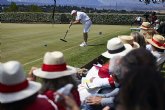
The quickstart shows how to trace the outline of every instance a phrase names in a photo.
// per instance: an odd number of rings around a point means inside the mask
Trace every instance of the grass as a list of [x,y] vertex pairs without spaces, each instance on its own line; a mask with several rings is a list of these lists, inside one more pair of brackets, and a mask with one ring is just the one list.
[[[69,24],[53,24],[55,25],[49,24],[15,24],[1,23],[0,26],[0,37],[1,47],[0,45],[1,53],[1,57],[0,62],[5,62],[11,60],[16,60],[20,61],[23,65],[27,73],[33,65],[34,66],[40,67],[42,63],[43,57],[45,52],[50,51],[62,51],[68,64],[76,67],[80,67],[82,66],[94,58],[98,56],[103,52],[106,51],[106,46],[107,40],[113,37],[123,34],[130,34],[130,29],[129,31],[130,26],[112,25],[93,25],[90,32],[89,33],[89,44],[103,44],[105,45],[92,46],[84,47],[86,48],[79,47],[79,44],[83,41],[82,34],[82,25],[73,25],[69,31],[69,32],[66,38],[68,42],[67,43],[60,41],[60,38],[63,38],[67,29],[68,29]],[[99,32],[102,32],[102,35],[99,35]],[[48,46],[43,46],[46,44]]]

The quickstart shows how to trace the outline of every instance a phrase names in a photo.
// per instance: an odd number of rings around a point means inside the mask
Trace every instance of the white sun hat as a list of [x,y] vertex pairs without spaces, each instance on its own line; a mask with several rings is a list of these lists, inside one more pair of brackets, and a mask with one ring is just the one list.
[[44,57],[43,62],[42,68],[37,69],[33,71],[34,75],[41,78],[49,79],[53,79],[65,76],[67,76],[72,74],[77,73],[77,72],[76,68],[68,65],[67,66],[64,60],[64,56],[62,52],[56,51],[53,52],[49,52],[45,53]]
[[10,103],[24,99],[29,97],[38,92],[41,88],[41,84],[36,82],[30,81],[27,80],[21,64],[17,61],[8,61],[10,62],[2,63],[0,65],[0,103]]
[[132,46],[128,44],[123,44],[121,40],[119,38],[115,37],[116,38],[113,38],[109,40],[108,39],[107,47],[107,51],[103,53],[102,52],[102,56],[106,57],[107,58],[112,58],[114,56],[118,55],[123,56],[128,53],[128,52],[132,50]]
[[71,12],[71,16],[72,15],[78,11],[76,10],[72,10]]

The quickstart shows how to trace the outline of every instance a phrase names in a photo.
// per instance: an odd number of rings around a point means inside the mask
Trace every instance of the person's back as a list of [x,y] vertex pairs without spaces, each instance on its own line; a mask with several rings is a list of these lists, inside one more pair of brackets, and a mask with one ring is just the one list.
[[81,20],[79,21],[83,24],[85,24],[86,21],[90,20],[89,16],[85,13],[83,12],[77,11],[76,21],[77,20]]
[[49,102],[48,100],[39,98],[37,97],[38,95],[38,91],[40,90],[41,86],[41,84],[36,82],[30,81],[27,80],[23,71],[23,69],[20,63],[16,61],[11,61],[4,63],[0,64],[0,110],[37,110],[37,108],[41,110],[56,110],[56,109],[55,105]]
[[41,94],[45,95],[51,100],[55,103],[56,103],[59,109],[62,110],[66,110],[66,106],[64,106],[65,102],[65,100],[55,101],[56,97],[57,91],[58,90],[62,87],[63,87],[67,84],[73,84],[73,88],[72,89],[68,95],[72,95],[74,100],[75,100],[78,106],[80,105],[80,101],[79,94],[77,90],[77,84],[71,75],[73,75],[77,72],[76,68],[65,64],[67,63],[65,62],[63,53],[59,51],[55,51],[53,52],[46,52],[43,59],[43,63],[41,68],[38,68],[31,73],[29,74],[33,74],[38,77],[41,78],[42,82],[42,87],[40,91]]
[[[52,102],[54,101],[50,101],[46,96],[42,95],[38,95],[34,102],[28,105],[26,109],[24,110],[54,110],[56,107],[56,110],[58,109],[57,106]],[[45,106],[42,106],[43,105]]]
[[135,68],[130,71],[127,72],[123,81],[118,95],[116,98],[115,102],[116,106],[116,110],[165,110],[165,104],[164,106],[165,98],[165,88],[164,90],[165,85],[163,76],[154,69],[147,65],[143,65]]
[[141,46],[139,47],[145,48],[146,47],[146,43],[143,35],[138,32],[133,32],[129,35],[133,36],[135,42],[136,42]]

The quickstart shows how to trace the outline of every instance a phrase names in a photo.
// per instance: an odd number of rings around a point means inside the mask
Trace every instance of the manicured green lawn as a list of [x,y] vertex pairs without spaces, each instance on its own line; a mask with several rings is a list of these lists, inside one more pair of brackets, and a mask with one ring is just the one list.
[[[73,66],[80,67],[82,66],[94,58],[98,56],[103,52],[106,51],[106,46],[107,40],[113,37],[124,34],[130,34],[130,29],[129,31],[130,26],[112,25],[93,25],[89,33],[89,44],[103,44],[105,45],[90,46],[83,48],[78,45],[83,41],[82,34],[82,25],[73,25],[69,31],[69,32],[66,38],[68,42],[67,43],[60,41],[60,38],[64,37],[66,31],[69,25],[70,24],[53,24],[55,25],[49,24],[13,24],[1,23],[0,26],[0,42],[2,43],[0,47],[1,53],[1,57],[0,62],[5,62],[11,60],[17,60],[21,62],[24,66],[25,70],[28,71],[33,66],[35,66],[40,67],[45,52],[50,51],[61,51],[64,53],[66,61],[68,62],[68,64]],[[99,32],[102,32],[102,35],[99,34]],[[46,44],[48,46],[43,46]]]

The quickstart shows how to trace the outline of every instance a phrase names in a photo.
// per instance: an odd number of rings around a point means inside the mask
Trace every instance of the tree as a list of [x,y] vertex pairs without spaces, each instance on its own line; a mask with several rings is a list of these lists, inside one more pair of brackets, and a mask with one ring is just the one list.
[[154,3],[158,3],[163,2],[161,3],[165,2],[165,0],[139,0],[140,2],[144,2],[146,4],[150,4],[151,2]]
[[10,6],[4,11],[11,12],[17,12],[18,11],[18,7],[15,2],[11,2]]
[[35,5],[30,5],[30,12],[42,12],[42,10],[39,6]]

